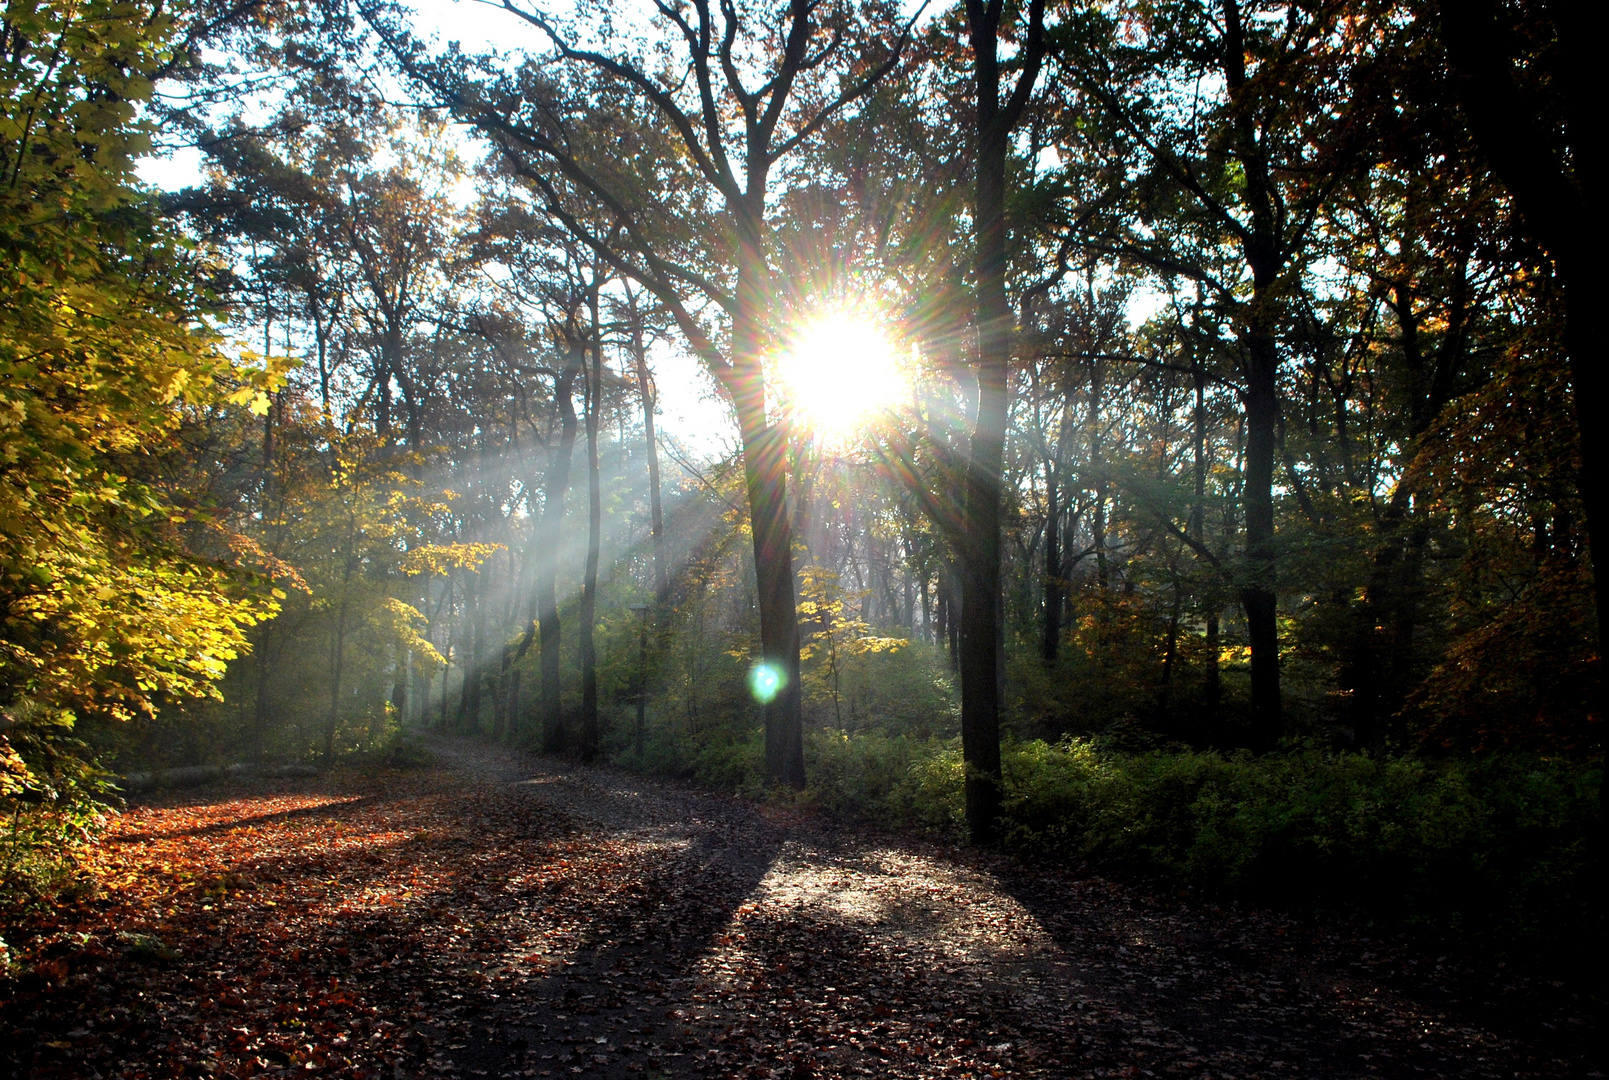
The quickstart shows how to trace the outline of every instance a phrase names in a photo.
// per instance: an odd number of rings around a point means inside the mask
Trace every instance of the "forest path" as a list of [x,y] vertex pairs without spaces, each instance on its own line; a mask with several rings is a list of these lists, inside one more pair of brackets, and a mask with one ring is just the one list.
[[1496,1030],[1460,998],[1457,974],[1397,952],[1261,916],[1174,907],[1111,886],[933,845],[883,837],[607,769],[588,769],[466,740],[435,740],[442,767],[402,773],[342,770],[314,780],[251,780],[155,799],[120,818],[99,857],[104,892],[23,941],[34,974],[0,986],[0,1072],[42,1076],[294,1075],[391,1076],[898,1076],[1469,1077],[1592,1076],[1585,1021],[1560,1014],[1530,1035]]

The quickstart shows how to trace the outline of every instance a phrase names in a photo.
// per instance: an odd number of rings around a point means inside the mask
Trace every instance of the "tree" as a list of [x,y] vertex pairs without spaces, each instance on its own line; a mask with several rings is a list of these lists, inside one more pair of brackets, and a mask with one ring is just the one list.
[[196,263],[133,180],[132,158],[148,145],[149,127],[137,118],[180,33],[175,16],[159,6],[90,3],[71,6],[8,4],[0,25],[0,219],[0,462],[0,753],[5,757],[4,796],[50,782],[31,771],[37,763],[75,759],[66,729],[87,716],[119,721],[154,710],[164,701],[217,694],[214,683],[246,646],[245,630],[275,610],[267,591],[252,588],[252,546],[192,502],[191,493],[165,485],[156,463],[178,447],[174,436],[187,417],[207,408],[265,411],[279,372],[232,361],[211,326]]
[[[1098,167],[1134,176],[1118,213],[1092,217],[1086,241],[1095,250],[1135,261],[1165,276],[1201,282],[1234,335],[1227,351],[1239,374],[1246,425],[1244,480],[1244,563],[1237,578],[1251,642],[1253,742],[1271,748],[1283,731],[1280,691],[1274,485],[1280,409],[1281,338],[1290,326],[1289,299],[1314,252],[1316,222],[1342,176],[1355,165],[1346,93],[1360,88],[1374,41],[1366,32],[1348,32],[1338,5],[1279,6],[1277,19],[1260,4],[1226,0],[1221,5],[1189,4],[1134,15],[1146,28],[1136,35],[1122,29],[1127,15],[1077,24],[1064,42],[1084,105],[1101,122],[1091,148]],[[1154,89],[1193,84],[1188,109]]]
[[961,535],[961,673],[963,754],[966,765],[966,815],[974,843],[994,843],[1002,789],[999,736],[1004,644],[1001,637],[1001,475],[1009,409],[1008,392],[1015,322],[1007,293],[1007,167],[1011,137],[1031,97],[1045,50],[1044,0],[1031,0],[1016,60],[1017,79],[1003,98],[1002,65],[999,54],[1004,0],[967,0],[966,11],[975,85],[976,114],[971,133],[974,158],[973,241],[977,342],[977,404],[965,474],[964,514]]
[[[1596,424],[1595,410],[1603,398],[1603,352],[1597,324],[1605,278],[1601,255],[1607,220],[1601,190],[1604,156],[1592,103],[1598,96],[1588,51],[1592,36],[1588,6],[1575,0],[1552,4],[1522,3],[1514,10],[1488,0],[1426,5],[1438,22],[1453,87],[1475,144],[1515,200],[1526,227],[1545,250],[1557,278],[1563,304],[1563,351],[1570,378],[1581,457],[1579,485],[1586,521],[1596,575],[1595,606],[1600,637],[1609,620],[1609,591],[1603,587],[1601,554],[1609,527],[1609,509],[1599,485],[1609,476],[1609,443]],[[1595,707],[1601,713],[1604,704],[1600,686]],[[1601,802],[1609,822],[1609,792]]]

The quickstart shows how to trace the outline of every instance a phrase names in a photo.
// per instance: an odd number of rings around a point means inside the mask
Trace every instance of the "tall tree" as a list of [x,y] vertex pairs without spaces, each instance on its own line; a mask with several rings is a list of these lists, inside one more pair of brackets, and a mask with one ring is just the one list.
[[214,312],[185,246],[135,180],[133,158],[147,146],[153,127],[139,114],[182,41],[180,23],[159,5],[88,2],[73,5],[7,4],[0,13],[0,416],[0,723],[0,796],[42,796],[31,767],[47,759],[77,760],[69,728],[88,716],[118,720],[154,711],[161,702],[215,694],[214,682],[246,645],[245,630],[272,609],[272,600],[246,587],[245,537],[232,540],[194,492],[164,479],[163,458],[182,449],[177,437],[190,410],[265,412],[279,375],[230,361],[213,328]]
[[1008,392],[1014,341],[1014,317],[1007,293],[1007,168],[1012,134],[1027,107],[1045,53],[1044,0],[1030,0],[1015,62],[1017,80],[1003,96],[1000,50],[1004,0],[968,0],[965,7],[972,58],[976,113],[970,132],[974,161],[974,280],[977,338],[977,405],[966,469],[961,559],[960,661],[966,816],[974,843],[994,843],[1001,798],[1000,717],[1003,675],[1001,564],[1002,467],[1009,410]]
[[554,402],[559,421],[559,430],[544,480],[542,520],[536,543],[538,547],[535,588],[541,671],[540,702],[543,745],[551,752],[564,748],[566,742],[562,711],[562,634],[556,582],[563,538],[565,508],[577,432],[577,418],[572,397],[577,376],[584,378],[586,366],[586,339],[579,325],[580,298],[571,297],[559,342],[562,352],[562,365],[554,379]]
[[[1085,108],[1101,120],[1099,134],[1089,141],[1096,168],[1126,167],[1136,177],[1119,212],[1092,218],[1094,250],[1136,260],[1169,278],[1202,282],[1234,336],[1225,350],[1238,371],[1246,424],[1243,494],[1244,562],[1238,581],[1251,644],[1252,740],[1271,748],[1283,731],[1280,682],[1274,490],[1283,335],[1290,326],[1289,298],[1315,251],[1315,227],[1322,209],[1353,160],[1346,95],[1357,66],[1367,63],[1372,39],[1343,23],[1340,5],[1278,5],[1226,0],[1179,5],[1156,11],[1114,12],[1094,35],[1086,22],[1065,43]],[[1188,109],[1151,89],[1193,81],[1198,88]],[[1146,33],[1133,35],[1121,28],[1130,14],[1146,23]]]
[[654,590],[656,603],[663,604],[668,597],[669,583],[667,572],[659,455],[655,416],[657,400],[647,359],[646,314],[641,308],[637,293],[629,281],[622,281],[627,300],[624,312],[629,349],[643,412],[644,444],[648,465],[648,471]]
[[590,356],[585,385],[585,424],[588,478],[588,517],[586,551],[579,614],[579,649],[582,673],[581,753],[583,762],[593,761],[599,749],[598,678],[595,630],[602,520],[602,497],[598,441],[603,385],[603,346],[599,313],[599,296],[602,283],[596,275],[589,284],[586,300],[589,319],[587,344]]
[[[1563,349],[1568,367],[1581,456],[1579,486],[1596,577],[1594,599],[1600,637],[1609,620],[1609,590],[1604,589],[1602,552],[1609,547],[1609,506],[1599,485],[1609,482],[1609,442],[1596,422],[1596,410],[1604,395],[1603,347],[1598,321],[1606,279],[1602,254],[1609,217],[1602,195],[1605,151],[1597,129],[1600,89],[1593,72],[1591,6],[1579,0],[1501,5],[1493,0],[1439,1],[1433,5],[1457,99],[1480,151],[1515,200],[1525,224],[1550,258],[1563,300]],[[1609,792],[1602,794],[1604,819],[1609,822]],[[1602,713],[1604,699],[1600,682],[1595,709]]]

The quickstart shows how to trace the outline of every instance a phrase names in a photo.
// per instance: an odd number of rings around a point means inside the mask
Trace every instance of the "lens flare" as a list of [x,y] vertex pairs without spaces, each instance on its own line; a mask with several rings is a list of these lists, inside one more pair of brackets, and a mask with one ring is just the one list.
[[785,684],[784,674],[776,665],[766,662],[759,662],[751,669],[748,676],[749,689],[756,701],[763,705],[769,704],[774,700]]
[[797,417],[808,429],[830,436],[848,435],[878,411],[901,400],[908,392],[908,379],[904,364],[881,319],[865,311],[847,308],[829,311],[803,323],[787,351],[780,359],[779,379]]

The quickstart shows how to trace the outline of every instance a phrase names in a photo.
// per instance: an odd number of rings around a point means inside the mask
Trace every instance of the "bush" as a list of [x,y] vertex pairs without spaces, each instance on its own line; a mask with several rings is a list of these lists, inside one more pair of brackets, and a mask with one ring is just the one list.
[[380,760],[388,767],[401,770],[430,768],[438,765],[438,757],[434,752],[411,737],[399,735],[392,742],[380,755]]
[[1054,746],[1039,742],[1011,745],[1006,752],[1006,833],[1010,846],[1176,887],[1300,908],[1324,907],[1517,953],[1547,951],[1598,940],[1602,929],[1590,896],[1599,773],[1565,762],[1514,756],[1450,760],[1379,758],[1302,748],[1263,757],[1163,750],[1134,754],[1111,753],[1086,740],[1067,740]]
[[0,914],[52,897],[79,884],[77,855],[99,832],[112,802],[111,776],[96,766],[83,743],[74,736],[71,715],[23,701],[6,717],[13,725],[0,736]]
[[805,738],[806,774],[809,780],[805,795],[808,802],[833,812],[885,824],[955,833],[961,822],[961,781],[959,740],[892,736],[872,732],[852,735],[839,731],[808,732]]
[[723,791],[756,796],[764,791],[764,763],[765,745],[763,728],[752,728],[744,730],[718,729],[701,736],[690,763],[691,777],[699,784]]
[[[1098,739],[1069,738],[1053,744],[1038,739],[1005,744],[1004,843],[1014,852],[1076,864],[1155,885],[1303,910],[1327,909],[1559,967],[1570,953],[1590,955],[1603,930],[1591,894],[1600,772],[1566,761],[1516,755],[1448,759],[1373,757],[1303,746],[1260,757],[1174,749],[1124,752]],[[960,740],[831,731],[806,734],[807,802],[840,816],[960,838],[964,833]],[[706,739],[694,750],[685,773],[722,790],[759,793],[763,771],[763,735]]]

